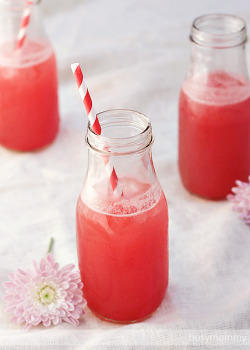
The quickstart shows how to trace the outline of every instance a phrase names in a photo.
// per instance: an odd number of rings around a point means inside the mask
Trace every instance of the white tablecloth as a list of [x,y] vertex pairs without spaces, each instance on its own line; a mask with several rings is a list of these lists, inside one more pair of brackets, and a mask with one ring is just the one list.
[[[39,326],[26,333],[22,326],[13,325],[5,312],[2,300],[5,291],[0,286],[0,349],[79,349],[213,349],[250,349],[250,229],[231,209],[232,205],[226,201],[214,202],[200,199],[189,194],[181,184],[177,167],[177,105],[179,89],[188,67],[190,52],[188,37],[192,20],[199,15],[206,13],[224,12],[242,16],[250,27],[250,9],[248,0],[203,0],[177,1],[163,0],[62,0],[54,1],[44,0],[43,4],[45,24],[57,55],[60,84],[60,108],[61,122],[59,136],[50,147],[35,153],[16,153],[0,147],[0,284],[7,279],[8,273],[17,269],[30,267],[32,260],[44,256],[51,235],[55,238],[53,253],[60,264],[77,263],[75,236],[75,206],[87,166],[87,152],[84,142],[87,119],[70,68],[70,63],[80,61],[97,111],[115,108],[126,108],[140,111],[151,118],[156,141],[153,150],[155,167],[169,204],[170,228],[170,281],[167,294],[160,308],[149,320],[133,325],[114,325],[99,320],[87,309],[77,329],[68,324],[47,328]],[[247,46],[247,59],[250,60],[250,46]]]

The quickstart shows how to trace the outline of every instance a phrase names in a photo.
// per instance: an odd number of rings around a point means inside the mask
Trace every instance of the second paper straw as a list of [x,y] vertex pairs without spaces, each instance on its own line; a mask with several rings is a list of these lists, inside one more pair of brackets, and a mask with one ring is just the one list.
[[30,20],[31,12],[31,6],[33,2],[31,1],[27,1],[25,7],[22,18],[20,28],[18,34],[16,45],[16,49],[18,50],[22,48],[25,40],[26,38],[28,26]]

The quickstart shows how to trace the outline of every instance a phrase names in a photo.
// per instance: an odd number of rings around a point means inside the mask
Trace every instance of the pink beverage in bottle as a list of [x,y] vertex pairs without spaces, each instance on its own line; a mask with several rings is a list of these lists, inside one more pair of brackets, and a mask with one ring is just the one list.
[[0,16],[3,20],[0,26],[4,26],[8,20],[13,22],[13,28],[20,26],[20,19],[25,8],[28,6],[32,8],[30,19],[30,23],[27,29],[27,35],[22,46],[17,50],[17,30],[6,38],[1,38],[0,55],[0,144],[8,148],[21,151],[32,151],[43,147],[51,143],[54,139],[58,131],[59,121],[57,87],[57,73],[55,56],[52,48],[42,30],[38,15],[39,10],[37,2],[28,5],[26,1],[18,0],[20,4],[15,10],[9,5],[4,4],[5,10],[1,12],[1,3],[0,6]]
[[[89,167],[82,191],[77,203],[77,241],[79,265],[84,286],[83,291],[89,308],[99,317],[108,321],[127,323],[143,320],[151,315],[160,305],[164,297],[168,283],[168,213],[166,200],[155,173],[151,159],[152,131],[148,118],[136,112],[115,110],[105,112],[98,115],[105,137],[96,135],[89,126],[87,136],[87,143],[89,147]],[[119,183],[123,191],[123,196],[117,197],[113,192],[104,167],[103,157],[112,157],[119,179]],[[107,137],[107,132],[112,136],[115,129],[116,138]],[[104,147],[108,147],[109,152],[103,153]]]
[[209,15],[201,17],[194,21],[191,36],[193,43],[192,65],[188,76],[182,86],[179,103],[179,168],[183,183],[190,192],[211,199],[222,199],[230,192],[236,180],[246,181],[250,172],[250,90],[244,53],[244,44],[246,40],[246,31],[244,22],[237,17],[225,15]]

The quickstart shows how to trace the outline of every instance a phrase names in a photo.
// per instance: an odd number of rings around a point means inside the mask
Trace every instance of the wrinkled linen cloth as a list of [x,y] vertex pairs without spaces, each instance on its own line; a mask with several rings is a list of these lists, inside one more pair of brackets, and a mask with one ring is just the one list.
[[[225,200],[215,202],[202,199],[188,193],[180,181],[177,164],[178,96],[180,87],[188,68],[190,57],[190,44],[188,38],[192,21],[195,17],[207,13],[225,12],[243,17],[250,28],[250,9],[248,0],[229,1],[199,0],[182,1],[158,0],[94,0],[54,1],[44,0],[42,4],[46,29],[55,49],[58,61],[60,109],[61,122],[59,134],[54,143],[46,149],[31,153],[18,153],[0,147],[0,335],[0,349],[44,349],[76,350],[127,349],[246,349],[250,348],[250,229],[232,209],[232,204]],[[80,62],[97,111],[115,108],[125,108],[139,111],[151,118],[155,140],[153,151],[153,158],[158,177],[168,200],[170,221],[169,226],[170,276],[166,298],[152,317],[140,323],[127,325],[112,324],[99,320],[86,308],[86,314],[82,316],[78,328],[65,323],[47,328],[39,326],[25,333],[23,326],[13,325],[4,310],[2,283],[7,279],[8,273],[20,267],[25,269],[31,266],[32,260],[44,257],[51,235],[55,238],[53,253],[59,264],[77,263],[75,232],[75,207],[87,167],[87,150],[84,143],[87,119],[70,67],[72,62]],[[250,60],[250,47],[247,45],[247,60]]]

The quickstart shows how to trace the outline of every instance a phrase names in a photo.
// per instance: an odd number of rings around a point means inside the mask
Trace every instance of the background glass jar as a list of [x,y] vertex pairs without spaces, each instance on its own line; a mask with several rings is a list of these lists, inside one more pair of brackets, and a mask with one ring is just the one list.
[[250,170],[250,90],[245,53],[245,44],[247,39],[245,22],[241,19],[232,15],[217,14],[202,16],[193,21],[191,32],[192,54],[190,70],[182,86],[179,102],[179,168],[182,181],[186,188],[191,192],[201,196],[213,199],[220,199],[225,197],[231,190],[237,179],[247,181]]
[[[31,1],[21,0],[0,0],[0,144],[8,148],[23,151],[29,151],[41,148],[52,142],[57,134],[59,123],[57,85],[57,73],[55,56],[51,45],[44,31],[40,14],[39,1],[35,0]],[[21,23],[25,21],[24,18],[26,13],[30,14],[28,26],[22,30],[26,33],[22,46],[19,40]]]
[[[160,305],[164,297],[168,282],[168,213],[166,200],[154,170],[151,153],[151,147],[153,143],[152,129],[149,119],[140,113],[126,110],[112,110],[97,114],[102,130],[102,135],[95,134],[89,124],[86,139],[89,152],[88,170],[77,205],[77,241],[79,265],[84,286],[83,291],[89,307],[96,315],[104,319],[119,322],[134,322],[150,316]],[[111,159],[124,195],[118,196],[114,193],[108,176],[105,170],[105,165]]]

